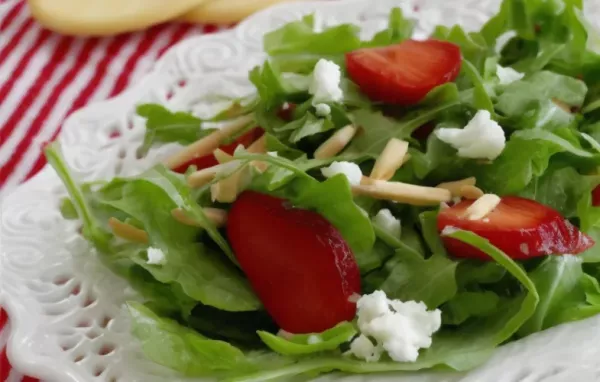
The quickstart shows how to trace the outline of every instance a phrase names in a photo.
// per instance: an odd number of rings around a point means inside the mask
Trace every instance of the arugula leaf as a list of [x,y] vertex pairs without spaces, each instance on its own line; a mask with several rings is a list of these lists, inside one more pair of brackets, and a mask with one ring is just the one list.
[[188,325],[195,330],[213,339],[229,341],[240,346],[247,348],[257,348],[261,347],[262,343],[257,333],[258,330],[271,332],[275,332],[279,329],[273,320],[266,311],[228,312],[209,306],[201,304],[197,304],[192,309],[187,320]]
[[308,98],[308,77],[291,73],[287,73],[292,75],[286,77],[272,64],[268,60],[260,67],[256,67],[250,71],[249,76],[250,81],[254,84],[258,92],[260,99],[257,109],[263,108],[267,110],[274,109],[286,101],[303,102]]
[[319,59],[324,58],[331,60],[339,64],[343,64],[343,54],[361,47],[361,42],[358,35],[359,31],[358,27],[348,24],[344,24],[325,29],[321,32],[315,32],[315,18],[312,14],[299,21],[289,23],[265,35],[263,41],[264,49],[281,70],[302,73],[309,73]]
[[458,293],[442,307],[442,321],[447,325],[460,325],[469,318],[474,317],[484,317],[496,312],[501,298],[496,294],[490,291],[474,292],[465,291]]
[[574,78],[547,71],[540,71],[507,85],[498,97],[495,106],[499,113],[508,118],[513,128],[552,128],[556,126],[564,126],[570,124],[573,119],[572,115],[566,112],[554,103],[553,98],[572,107],[582,107],[588,89],[584,82]]
[[458,262],[449,259],[443,255],[435,254],[428,259],[409,257],[403,257],[398,259],[386,280],[378,287],[386,293],[390,299],[399,299],[403,301],[415,300],[416,301],[422,301],[431,309],[436,308],[445,302],[450,300],[457,293],[457,288],[455,274]]
[[276,130],[277,133],[286,132],[292,132],[288,140],[292,143],[297,143],[301,140],[307,137],[334,129],[335,126],[330,119],[318,118],[310,112],[305,114],[302,118],[298,119],[287,124]]
[[419,214],[419,219],[421,227],[421,233],[431,252],[432,253],[442,254],[446,254],[446,250],[444,245],[439,235],[437,228],[437,221],[438,211],[427,211]]
[[159,142],[165,143],[170,142],[176,142],[184,145],[192,143],[216,130],[202,128],[202,120],[188,113],[182,112],[172,112],[163,106],[156,104],[144,104],[137,107],[137,114],[146,118],[146,132],[143,143],[140,149],[142,153],[146,153],[154,143]]
[[467,33],[463,28],[458,25],[454,25],[453,27],[449,28],[445,26],[437,26],[433,33],[432,37],[441,40],[447,41],[455,44],[460,47],[461,53],[465,60],[473,64],[476,71],[481,73],[483,70],[485,61],[490,54],[494,51],[489,48],[487,43],[484,38],[480,33],[474,32]]
[[529,274],[530,279],[534,283],[539,294],[540,301],[533,316],[520,328],[519,335],[524,336],[544,329],[548,327],[547,322],[548,318],[563,304],[565,299],[579,286],[583,273],[581,260],[578,257],[570,255],[563,256],[548,256],[534,271]]
[[534,179],[520,195],[527,198],[532,199],[549,206],[560,212],[564,217],[569,218],[576,217],[578,204],[585,193],[591,193],[590,184],[585,181],[585,177],[580,174],[573,167],[559,167],[555,166],[550,168],[541,176]]
[[122,191],[119,197],[104,198],[103,203],[126,213],[141,223],[148,234],[150,246],[159,249],[164,253],[166,261],[163,265],[149,265],[145,256],[137,256],[131,259],[148,271],[162,283],[178,283],[187,295],[207,305],[230,311],[239,311],[254,310],[260,308],[260,302],[251,290],[249,285],[236,269],[214,251],[196,241],[201,229],[181,224],[171,216],[171,211],[178,207],[189,213],[193,217],[206,222],[206,228],[210,225],[198,206],[191,200],[190,191],[185,182],[161,167],[156,167],[122,185]]
[[100,222],[94,215],[89,205],[89,202],[81,189],[76,183],[65,162],[61,152],[61,149],[57,142],[46,146],[44,149],[44,153],[48,162],[54,169],[66,188],[78,217],[82,220],[83,225],[82,232],[84,237],[95,245],[99,249],[105,252],[109,251],[110,243],[112,235],[106,231]]
[[340,323],[334,327],[321,333],[305,334],[301,334],[293,335],[289,338],[285,338],[263,331],[259,331],[258,334],[264,343],[275,352],[285,355],[300,355],[328,351],[338,349],[341,344],[348,342],[358,333],[353,324],[346,321]]
[[363,43],[363,47],[371,47],[386,46],[399,43],[411,37],[415,26],[415,20],[410,20],[405,18],[401,8],[393,8],[390,13],[388,27],[380,32],[376,33],[372,40]]
[[458,104],[458,92],[455,84],[446,84],[431,91],[429,97],[434,97],[440,102],[433,105],[427,105],[432,100],[427,98],[423,101],[424,105],[399,120],[394,120],[385,116],[381,113],[363,109],[355,111],[352,115],[355,124],[363,128],[362,134],[354,138],[344,155],[368,155],[375,158],[382,152],[390,138],[406,139],[418,128],[432,121],[444,112]]
[[209,339],[194,331],[180,325],[176,322],[169,319],[160,317],[142,304],[131,302],[127,304],[132,318],[132,333],[141,343],[144,354],[152,361],[180,372],[186,376],[204,376],[216,371],[239,370],[253,371],[257,369],[244,355],[242,351],[226,342]]
[[494,106],[491,99],[490,95],[484,84],[483,79],[479,73],[476,67],[467,60],[463,60],[462,71],[464,72],[472,84],[473,86],[473,99],[472,103],[474,108],[478,110],[485,110],[489,111],[492,116],[495,116]]
[[478,166],[475,171],[479,186],[488,192],[492,192],[501,195],[506,195],[518,193],[522,190],[530,183],[532,179],[541,175],[546,171],[551,156],[560,151],[560,148],[552,142],[544,140],[533,140],[523,139],[519,137],[512,137],[507,143],[505,148],[501,155],[491,164]]
[[266,142],[266,148],[268,152],[277,152],[279,156],[292,160],[298,159],[300,157],[304,155],[303,151],[290,147],[281,142],[278,138],[271,134],[267,133],[265,134]]
[[497,263],[493,262],[483,262],[470,260],[460,261],[457,267],[456,278],[459,289],[461,289],[473,286],[479,286],[479,284],[493,284],[498,282],[503,279],[506,274],[506,269]]

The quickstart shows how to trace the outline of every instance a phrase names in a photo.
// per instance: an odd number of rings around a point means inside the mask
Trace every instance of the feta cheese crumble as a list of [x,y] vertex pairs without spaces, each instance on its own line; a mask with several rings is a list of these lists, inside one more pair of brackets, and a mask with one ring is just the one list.
[[467,125],[463,129],[451,128],[441,128],[435,132],[437,137],[442,141],[457,149],[460,157],[477,159],[475,158],[492,160],[498,157],[504,149],[506,142],[505,134],[501,126],[495,121],[491,119],[490,113],[486,110],[479,110]]
[[160,249],[152,247],[149,247],[147,251],[148,260],[147,263],[153,265],[160,265],[164,264],[166,260],[164,252]]
[[328,105],[324,103],[320,103],[315,105],[315,111],[317,116],[321,117],[325,117],[331,114],[331,107]]
[[508,67],[503,67],[497,64],[497,69],[496,73],[498,78],[501,85],[507,85],[511,83],[519,80],[523,78],[525,74],[517,71],[512,68]]
[[309,93],[314,96],[313,100],[314,104],[330,102],[340,102],[343,98],[343,92],[340,86],[341,78],[341,71],[339,66],[333,62],[325,59],[320,59],[314,69],[311,82],[309,86]]
[[307,344],[311,345],[321,343],[322,341],[322,340],[319,336],[315,335],[310,335],[307,340]]
[[374,224],[382,230],[394,237],[399,238],[401,233],[401,224],[400,220],[394,217],[389,209],[381,209],[374,218]]
[[358,300],[357,305],[358,326],[362,334],[351,343],[349,352],[358,358],[364,359],[368,362],[377,362],[385,350],[391,359],[398,362],[415,362],[418,357],[419,349],[431,347],[432,341],[432,336],[441,326],[441,313],[439,309],[428,311],[424,302],[392,300],[388,299],[385,292],[379,290],[368,295],[364,295]]
[[361,169],[357,164],[350,162],[343,161],[341,162],[334,162],[328,167],[322,168],[321,171],[324,177],[329,178],[334,176],[338,174],[343,174],[347,178],[351,185],[360,185],[361,180],[363,175]]
[[278,152],[276,151],[271,151],[267,152],[267,156],[268,155],[272,157],[278,157]]

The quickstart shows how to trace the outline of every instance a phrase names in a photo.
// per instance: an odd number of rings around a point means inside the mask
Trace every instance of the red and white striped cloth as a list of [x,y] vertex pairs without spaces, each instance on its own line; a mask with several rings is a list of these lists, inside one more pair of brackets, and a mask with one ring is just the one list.
[[[86,104],[109,98],[123,91],[128,85],[147,73],[157,59],[168,47],[187,37],[220,30],[223,26],[170,23],[152,27],[144,31],[104,38],[75,38],[54,33],[37,24],[31,17],[26,2],[22,0],[0,0],[0,195],[8,192],[40,170],[46,163],[40,152],[40,143],[54,139],[66,117]],[[5,312],[0,309],[0,382],[38,381],[37,379],[26,377],[11,368],[7,358],[5,346],[8,338],[8,320]]]

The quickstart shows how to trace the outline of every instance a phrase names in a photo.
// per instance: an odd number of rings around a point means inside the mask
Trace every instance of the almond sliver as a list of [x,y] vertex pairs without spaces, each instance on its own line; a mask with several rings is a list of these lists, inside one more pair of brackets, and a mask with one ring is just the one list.
[[266,136],[264,135],[258,139],[251,144],[246,150],[250,153],[258,154],[262,153],[266,153]]
[[195,172],[191,174],[187,177],[187,182],[190,187],[194,188],[198,188],[203,186],[212,181],[215,177],[218,172],[223,169],[223,165],[218,165],[212,167],[200,170]]
[[245,184],[248,180],[250,173],[249,166],[245,165],[240,169],[239,169],[226,178],[219,181],[211,186],[211,197],[213,201],[217,201],[223,203],[231,203],[235,201],[239,193],[245,186]]
[[373,180],[368,184],[362,184],[358,186],[353,186],[352,190],[355,194],[369,196],[378,199],[395,201],[419,206],[434,205],[438,205],[442,202],[449,202],[452,198],[450,191],[440,188],[427,187],[397,182],[390,182],[377,180]]
[[108,225],[112,230],[115,235],[123,239],[134,242],[141,243],[145,244],[149,242],[148,234],[143,230],[133,226],[127,223],[124,223],[117,219],[112,216],[108,221]]
[[484,194],[469,206],[465,212],[466,216],[469,220],[480,220],[484,218],[496,208],[501,201],[500,197],[494,194]]
[[334,133],[332,136],[318,147],[314,154],[314,159],[325,159],[330,158],[336,155],[342,151],[348,144],[353,138],[357,132],[357,128],[351,125],[348,125]]
[[466,199],[475,200],[479,198],[485,194],[482,190],[475,186],[467,185],[465,185],[460,188],[460,196]]
[[[219,228],[225,225],[227,220],[227,213],[225,210],[214,208],[204,208],[203,211],[209,221],[210,221],[218,228]],[[172,216],[179,222],[186,225],[197,227],[203,227],[201,223],[196,221],[188,216],[182,209],[176,208],[171,211]]]
[[391,179],[404,162],[409,146],[408,142],[396,138],[392,138],[387,143],[383,151],[376,161],[370,176],[372,179],[383,180],[387,180]]
[[440,188],[448,190],[452,193],[452,196],[461,196],[461,188],[464,186],[475,186],[476,182],[476,177],[470,177],[465,179],[450,182],[446,182],[438,184],[435,188]]
[[195,158],[202,157],[211,153],[218,148],[223,140],[235,134],[245,127],[253,120],[253,116],[249,115],[239,118],[228,125],[218,130],[186,147],[181,151],[168,158],[163,162],[165,166],[171,169],[176,168],[189,161]]
[[227,153],[220,149],[213,150],[213,154],[216,160],[221,164],[227,163],[233,160],[233,156]]

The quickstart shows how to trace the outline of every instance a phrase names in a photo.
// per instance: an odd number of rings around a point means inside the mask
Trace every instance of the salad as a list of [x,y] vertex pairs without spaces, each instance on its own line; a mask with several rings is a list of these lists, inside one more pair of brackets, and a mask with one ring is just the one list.
[[326,372],[370,373],[443,368],[462,371],[481,365],[499,345],[566,322],[584,319],[600,312],[600,213],[600,55],[594,51],[595,36],[581,14],[581,0],[533,1],[507,0],[479,32],[466,33],[460,26],[436,28],[429,40],[411,40],[414,23],[397,8],[390,11],[388,27],[366,41],[360,39],[357,25],[340,25],[316,32],[313,15],[290,23],[263,37],[268,60],[248,73],[257,95],[232,101],[226,109],[207,119],[154,104],[139,105],[137,113],[148,121],[141,154],[160,144],[176,141],[185,147],[140,175],[78,185],[67,167],[56,142],[45,147],[46,156],[69,192],[60,207],[64,218],[81,220],[82,232],[104,264],[139,292],[143,302],[128,302],[133,332],[148,358],[188,376],[205,376],[227,381],[265,381],[295,377],[310,378]]

